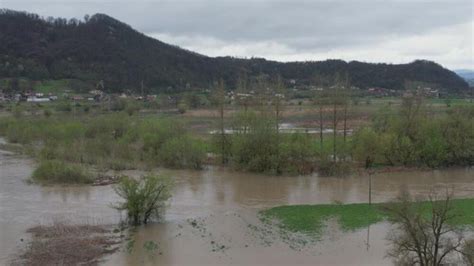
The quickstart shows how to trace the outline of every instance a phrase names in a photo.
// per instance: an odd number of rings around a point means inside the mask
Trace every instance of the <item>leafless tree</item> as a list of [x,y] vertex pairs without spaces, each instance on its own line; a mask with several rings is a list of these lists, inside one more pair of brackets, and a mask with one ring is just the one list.
[[228,142],[227,137],[225,133],[225,87],[224,82],[222,79],[218,82],[216,91],[217,105],[219,116],[220,143],[221,155],[222,162],[223,164],[227,163],[228,159],[227,140]]
[[431,192],[428,201],[421,202],[421,200],[413,201],[408,192],[404,190],[399,197],[397,202],[386,205],[384,209],[388,214],[396,229],[388,235],[388,239],[391,243],[391,247],[387,255],[393,258],[398,265],[406,265],[435,266],[444,265],[450,259],[461,252],[461,248],[464,241],[464,237],[460,229],[451,226],[453,220],[457,218],[460,214],[455,211],[452,204],[452,193],[446,192],[446,196],[442,198],[438,197],[435,192]]
[[347,145],[346,147],[347,141],[347,123],[348,111],[350,103],[350,86],[348,74],[346,73],[344,77],[341,82],[342,82],[341,90],[342,88],[341,102],[343,106],[343,140],[344,150],[343,159],[345,162],[347,151]]
[[323,91],[318,91],[320,92],[315,93],[314,99],[314,103],[318,109],[318,113],[319,135],[320,149],[322,152],[323,148],[323,142],[324,138],[323,133],[324,125],[323,114],[325,102],[324,95]]
[[280,127],[279,127],[281,120],[283,108],[283,104],[282,103],[284,95],[284,84],[280,76],[278,76],[276,82],[272,100],[274,108],[275,121],[276,139],[276,155],[278,159],[277,160],[277,170],[276,168],[277,173],[281,173],[280,164],[280,159],[279,161],[280,153]]

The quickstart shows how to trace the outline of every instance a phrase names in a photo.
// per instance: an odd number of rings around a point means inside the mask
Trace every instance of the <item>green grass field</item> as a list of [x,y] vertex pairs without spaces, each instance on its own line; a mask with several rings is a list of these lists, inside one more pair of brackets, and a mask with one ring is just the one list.
[[[322,234],[326,221],[331,218],[336,218],[343,231],[351,231],[363,228],[369,225],[383,221],[387,219],[387,214],[381,210],[382,204],[374,204],[370,205],[363,203],[361,204],[337,204],[305,205],[281,206],[265,210],[260,212],[262,221],[268,223],[274,220],[278,221],[281,228],[291,232],[295,232],[318,236]],[[461,226],[474,226],[474,199],[457,199],[452,201],[454,212],[460,215],[452,221],[452,225]],[[430,214],[430,202],[423,202],[420,207],[426,215]]]

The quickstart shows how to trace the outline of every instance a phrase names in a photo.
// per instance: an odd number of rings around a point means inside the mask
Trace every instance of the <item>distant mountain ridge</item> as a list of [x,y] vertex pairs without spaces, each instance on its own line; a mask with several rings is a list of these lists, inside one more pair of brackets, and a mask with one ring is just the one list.
[[285,63],[256,58],[246,59],[227,57],[209,57],[161,42],[136,31],[128,25],[104,14],[96,14],[81,21],[74,19],[49,18],[44,19],[34,14],[2,9],[0,13],[0,78],[25,77],[35,80],[54,79],[77,79],[89,84],[96,84],[102,80],[107,91],[118,92],[129,90],[139,90],[143,83],[146,90],[156,92],[166,90],[178,91],[196,87],[207,88],[215,81],[222,78],[228,86],[235,87],[239,80],[251,80],[258,76],[274,77],[278,75],[285,80],[296,80],[298,84],[329,83],[337,73],[347,73],[353,85],[361,88],[380,87],[395,89],[403,89],[406,81],[419,81],[453,91],[468,89],[468,84],[455,73],[433,62],[421,60],[406,64],[376,64],[353,61],[331,60],[315,62],[293,62]]

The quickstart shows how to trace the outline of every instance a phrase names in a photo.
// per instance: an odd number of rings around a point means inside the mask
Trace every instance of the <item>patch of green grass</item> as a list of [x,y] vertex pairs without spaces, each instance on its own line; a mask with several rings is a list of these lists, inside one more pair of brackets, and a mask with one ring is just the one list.
[[52,183],[59,184],[68,184],[75,183],[80,184],[91,183],[93,180],[90,174],[85,171],[81,166],[77,165],[69,164],[59,161],[52,160],[50,161],[42,161],[39,165],[35,170],[32,175],[32,179],[37,182],[48,184]]
[[360,228],[382,221],[385,217],[374,205],[370,206],[367,204],[349,204],[345,205],[335,204],[326,204],[322,205],[306,205],[284,206],[275,207],[261,212],[263,222],[275,219],[279,222],[282,228],[290,231],[316,235],[320,235],[324,226],[325,221],[331,218],[336,218],[343,230],[354,230]]
[[[304,233],[310,235],[320,236],[327,220],[331,218],[336,218],[343,231],[350,231],[359,229],[382,221],[388,218],[387,214],[383,212],[381,208],[384,204],[374,204],[370,205],[363,203],[359,204],[343,204],[304,205],[284,206],[275,207],[260,212],[262,221],[267,223],[273,220],[278,221],[280,226],[284,229],[293,232]],[[474,226],[474,199],[456,199],[451,201],[455,213],[460,215],[453,220],[452,224],[456,226]],[[429,216],[431,208],[429,202],[422,202],[421,209]]]

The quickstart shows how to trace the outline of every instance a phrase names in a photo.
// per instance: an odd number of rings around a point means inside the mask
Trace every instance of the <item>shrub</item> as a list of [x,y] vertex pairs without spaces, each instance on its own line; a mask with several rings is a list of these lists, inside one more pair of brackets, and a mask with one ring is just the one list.
[[352,151],[353,159],[360,162],[364,163],[365,168],[370,168],[375,161],[377,154],[379,142],[378,141],[378,136],[371,128],[365,127],[356,132],[354,136]]
[[232,161],[236,167],[255,172],[267,172],[276,171],[279,163],[278,156],[278,146],[276,140],[277,134],[273,123],[271,119],[262,116],[260,119],[247,121],[249,123],[239,123],[242,125],[248,126],[247,130],[232,135]]
[[345,162],[341,161],[339,162],[335,162],[331,160],[325,159],[323,159],[319,162],[318,167],[318,173],[322,176],[346,176],[350,174],[352,170],[352,166],[350,162]]
[[131,101],[128,101],[126,105],[125,111],[129,116],[133,116],[132,115],[140,110],[140,106],[136,103]]
[[50,117],[52,114],[51,110],[47,109],[44,109],[43,113],[45,117]]
[[160,151],[159,157],[164,166],[174,168],[188,168],[201,169],[205,158],[205,151],[203,143],[186,135],[184,135],[179,137],[173,138],[168,141],[164,143]]
[[180,114],[184,114],[188,109],[188,106],[184,103],[179,103],[178,106],[178,111]]
[[63,184],[72,183],[90,183],[93,181],[90,175],[83,168],[78,165],[74,165],[55,160],[42,161],[32,174],[32,180],[42,183],[65,183]]
[[280,136],[281,140],[278,156],[279,156],[279,162],[278,171],[283,172],[301,174],[306,174],[311,173],[314,169],[314,160],[316,156],[316,149],[313,143],[308,135],[295,133],[288,136]]
[[127,105],[127,100],[126,100],[122,98],[113,98],[110,103],[109,107],[111,111],[121,111],[125,110],[125,109]]
[[165,201],[171,197],[170,191],[171,185],[171,179],[165,176],[147,175],[138,180],[124,176],[119,183],[114,189],[118,196],[125,200],[125,201],[113,207],[119,210],[126,210],[129,222],[135,225],[148,222],[153,215],[158,219],[165,206]]

